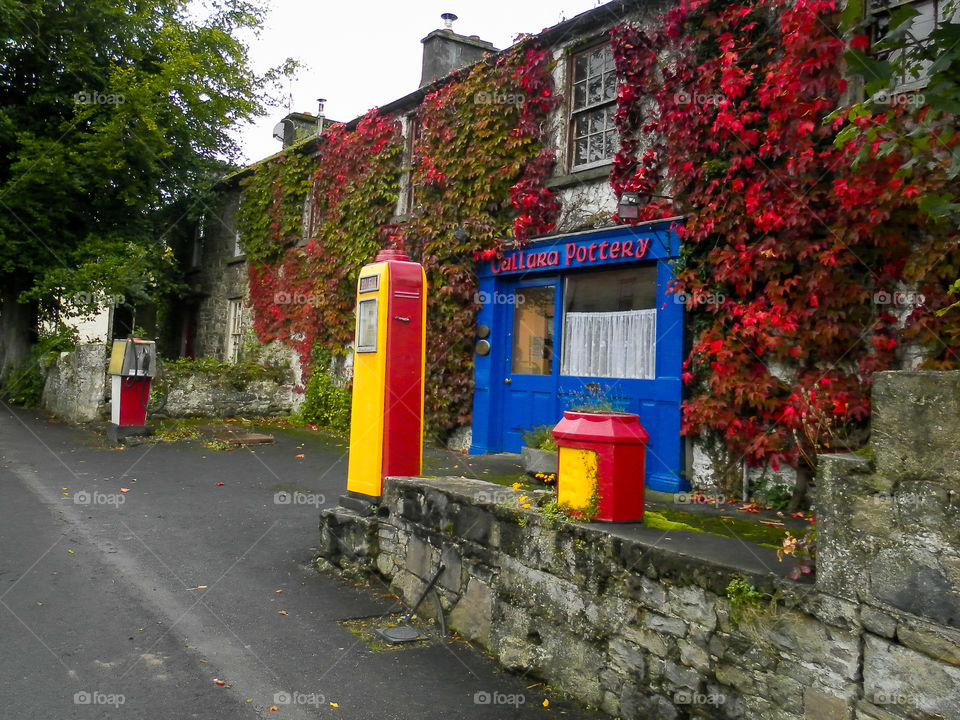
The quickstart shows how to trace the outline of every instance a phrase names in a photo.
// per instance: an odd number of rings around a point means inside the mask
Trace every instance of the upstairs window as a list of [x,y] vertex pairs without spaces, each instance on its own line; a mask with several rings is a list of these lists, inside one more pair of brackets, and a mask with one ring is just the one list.
[[[903,8],[909,7],[916,11],[910,22],[910,26],[902,40],[905,47],[877,52],[877,59],[895,62],[905,54],[910,54],[926,45],[929,37],[944,16],[944,3],[939,0],[869,0],[867,5],[869,14],[873,20],[872,31],[872,41],[874,45],[889,36],[891,23]],[[920,89],[927,84],[927,70],[932,62],[928,60],[919,60],[904,69],[900,76],[896,78],[895,90],[903,92]]]
[[617,82],[612,47],[607,43],[574,55],[571,61],[572,98],[571,113],[571,169],[582,169],[607,163],[611,160],[617,149],[618,140],[613,118],[616,112],[616,96]]

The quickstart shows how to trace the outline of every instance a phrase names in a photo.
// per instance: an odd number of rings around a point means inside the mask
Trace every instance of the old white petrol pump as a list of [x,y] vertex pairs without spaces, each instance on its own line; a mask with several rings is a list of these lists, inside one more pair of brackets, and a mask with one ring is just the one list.
[[109,373],[112,377],[111,384],[111,425],[109,426],[111,439],[115,441],[130,435],[146,434],[146,411],[150,396],[151,378],[155,375],[157,362],[155,342],[131,337],[124,340],[114,340],[109,367]]

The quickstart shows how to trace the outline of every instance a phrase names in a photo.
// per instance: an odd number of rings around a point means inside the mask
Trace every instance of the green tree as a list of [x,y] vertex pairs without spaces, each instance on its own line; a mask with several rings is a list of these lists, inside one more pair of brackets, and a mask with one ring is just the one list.
[[239,153],[230,132],[237,124],[259,116],[277,70],[258,75],[252,68],[240,34],[256,30],[263,20],[263,8],[245,0],[213,2],[210,17],[197,19],[193,5],[177,0],[0,0],[0,223],[0,372],[24,361],[39,318],[92,310],[99,295],[123,295],[129,300],[145,300],[169,290],[174,258],[164,238],[171,225],[171,207],[186,208],[187,216],[201,214],[195,198]]

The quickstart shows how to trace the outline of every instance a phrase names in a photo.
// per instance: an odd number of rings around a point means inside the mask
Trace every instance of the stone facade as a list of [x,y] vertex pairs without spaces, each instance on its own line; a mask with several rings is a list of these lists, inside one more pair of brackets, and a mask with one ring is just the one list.
[[[197,237],[188,251],[187,264],[187,282],[192,292],[183,305],[180,352],[185,353],[190,349],[195,357],[214,357],[221,360],[229,360],[230,302],[239,299],[243,305],[242,328],[249,330],[252,326],[249,308],[244,305],[248,296],[247,265],[244,255],[237,251],[236,214],[240,199],[240,189],[234,186],[224,194],[222,201],[214,210],[206,214],[199,225]],[[187,339],[189,334],[193,335],[192,343]]]
[[[960,632],[958,626],[960,528],[957,511],[960,470],[953,462],[960,430],[960,373],[884,373],[875,384],[874,462],[855,456],[826,456],[822,463],[817,584],[790,582],[774,560],[767,573],[721,558],[722,554],[678,553],[613,526],[575,524],[520,507],[512,490],[465,478],[388,478],[378,515],[361,515],[340,507],[321,515],[321,555],[339,567],[380,574],[410,603],[442,563],[440,598],[449,626],[494,655],[504,667],[538,677],[617,717],[651,720],[700,717],[772,720],[928,720],[960,717]],[[764,603],[740,605],[728,597],[727,586],[738,575],[763,595]]]
[[166,405],[154,415],[170,417],[226,417],[249,416],[281,416],[290,414],[294,408],[296,394],[292,384],[280,384],[269,381],[251,382],[242,388],[224,387],[216,378],[203,374],[178,377],[168,385]]

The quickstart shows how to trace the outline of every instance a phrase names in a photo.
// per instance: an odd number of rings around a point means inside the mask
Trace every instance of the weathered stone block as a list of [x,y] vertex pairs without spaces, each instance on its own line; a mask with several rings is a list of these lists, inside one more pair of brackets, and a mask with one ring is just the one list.
[[494,602],[492,589],[486,584],[472,577],[467,584],[466,590],[449,614],[449,625],[467,638],[479,644],[483,647],[489,649],[492,643],[491,632],[491,626]]
[[938,480],[960,479],[960,443],[956,442],[960,434],[960,371],[919,371],[915,372],[882,372],[874,374],[872,394],[871,442],[877,467],[883,469],[884,474],[896,477],[908,476]]
[[852,703],[848,699],[827,694],[817,689],[808,687],[804,692],[803,703],[805,720],[850,720],[852,713]]
[[898,641],[905,646],[923,653],[931,658],[960,667],[960,632],[933,626],[922,627],[914,624],[901,623],[897,626],[896,633]]
[[694,586],[670,587],[667,592],[668,598],[665,609],[670,614],[701,626],[708,630],[713,630],[717,624],[714,598],[701,588]]
[[652,631],[678,637],[682,637],[686,635],[687,631],[687,624],[683,621],[676,618],[668,617],[648,611],[642,613],[642,620],[643,626]]
[[934,660],[926,655],[867,634],[864,650],[863,677],[863,695],[867,701],[892,711],[897,705],[896,712],[917,714],[925,713],[924,717],[960,718],[960,668]]
[[888,638],[893,638],[897,628],[897,623],[896,619],[878,609],[868,605],[862,605],[860,613],[861,621],[865,629],[877,635]]

